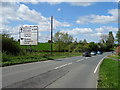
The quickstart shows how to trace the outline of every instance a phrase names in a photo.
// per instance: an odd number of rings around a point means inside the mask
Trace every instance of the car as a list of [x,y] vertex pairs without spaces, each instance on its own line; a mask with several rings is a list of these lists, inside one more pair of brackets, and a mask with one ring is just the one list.
[[90,52],[86,51],[88,52],[84,52],[83,55],[83,56],[87,57],[91,57],[91,56]]
[[97,54],[102,54],[104,52],[100,51],[97,51]]
[[94,51],[93,51],[90,53],[92,56],[98,54]]

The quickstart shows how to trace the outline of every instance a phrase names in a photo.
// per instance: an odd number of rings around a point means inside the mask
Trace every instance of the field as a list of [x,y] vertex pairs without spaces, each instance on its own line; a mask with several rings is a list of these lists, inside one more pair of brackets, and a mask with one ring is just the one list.
[[[98,88],[118,88],[118,87],[120,83],[119,74],[120,76],[120,70],[119,72],[120,66],[120,61],[118,61],[108,58],[104,59],[104,60],[100,67],[99,73]],[[115,57],[114,55],[113,57]],[[117,59],[117,56],[116,57]]]
[[[44,51],[42,50],[49,51],[51,50],[51,43],[38,43],[38,45],[34,46],[22,46],[20,47],[24,49],[29,49],[29,48],[30,47],[30,49],[34,50],[37,50]],[[54,47],[54,42],[53,45],[53,50],[55,50]]]

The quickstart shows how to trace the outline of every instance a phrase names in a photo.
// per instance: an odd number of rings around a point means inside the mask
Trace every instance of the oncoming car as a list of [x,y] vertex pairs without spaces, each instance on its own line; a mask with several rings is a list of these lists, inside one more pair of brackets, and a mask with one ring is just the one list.
[[92,56],[98,54],[94,51],[93,51],[90,53]]
[[102,54],[104,52],[100,51],[97,51],[97,54]]
[[87,57],[91,57],[91,56],[90,52],[86,51],[88,52],[84,52],[83,55],[83,56]]

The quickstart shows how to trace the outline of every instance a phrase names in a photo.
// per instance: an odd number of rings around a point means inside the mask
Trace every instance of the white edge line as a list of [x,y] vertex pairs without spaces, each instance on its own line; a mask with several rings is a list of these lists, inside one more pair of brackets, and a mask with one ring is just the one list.
[[[101,63],[107,56],[105,56],[105,58],[104,56],[98,64],[94,71],[95,74],[96,72],[98,68],[98,67]],[[98,82],[96,80],[96,87],[97,89]],[[97,76],[97,78],[98,78],[98,77]]]
[[96,67],[94,71],[95,74],[99,66],[106,56],[104,57],[103,57]]

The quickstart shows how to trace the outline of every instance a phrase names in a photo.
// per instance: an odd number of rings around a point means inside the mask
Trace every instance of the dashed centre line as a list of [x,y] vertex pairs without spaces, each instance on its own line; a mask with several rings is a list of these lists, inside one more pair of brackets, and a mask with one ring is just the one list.
[[50,60],[48,61],[42,61],[45,62],[52,62]]
[[82,60],[80,60],[75,61],[78,62]]
[[85,57],[85,59],[91,58],[89,57]]
[[82,60],[78,60],[75,62],[79,62],[85,59],[80,59]]
[[58,69],[64,67],[68,65],[71,65],[73,63],[71,62],[66,64],[65,64],[55,68],[53,69]]

